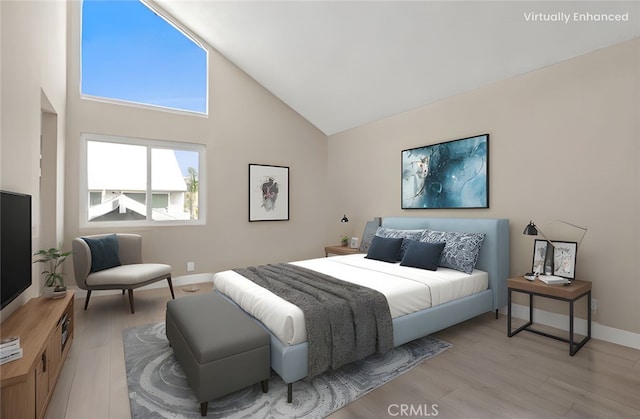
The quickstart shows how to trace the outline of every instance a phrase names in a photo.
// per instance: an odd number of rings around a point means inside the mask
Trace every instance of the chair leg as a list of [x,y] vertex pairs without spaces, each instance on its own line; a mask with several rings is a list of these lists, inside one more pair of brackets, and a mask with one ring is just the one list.
[[134,314],[134,304],[133,293],[133,289],[129,289],[128,291],[129,297],[130,306],[131,310],[131,313]]
[[173,288],[172,283],[171,277],[170,275],[167,279],[171,293],[172,297],[172,299],[175,299],[175,297]]
[[87,309],[90,297],[92,291],[91,290],[87,290],[87,294],[85,302],[84,308],[85,312]]
[[122,295],[126,294],[125,293],[125,289],[122,290]]
[[201,416],[206,416],[207,414],[208,406],[208,402],[202,402],[200,405]]

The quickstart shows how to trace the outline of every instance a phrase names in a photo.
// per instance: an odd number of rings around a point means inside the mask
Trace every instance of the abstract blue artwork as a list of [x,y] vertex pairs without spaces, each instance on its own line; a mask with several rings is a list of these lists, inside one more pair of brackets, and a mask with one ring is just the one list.
[[402,151],[402,170],[401,201],[402,209],[416,209],[489,208],[488,164],[489,160],[489,134],[475,136]]

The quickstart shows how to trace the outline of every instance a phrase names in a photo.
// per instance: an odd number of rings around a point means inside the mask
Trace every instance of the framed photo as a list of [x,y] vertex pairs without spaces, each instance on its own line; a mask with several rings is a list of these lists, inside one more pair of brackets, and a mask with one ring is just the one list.
[[[553,264],[554,270],[553,275],[570,279],[575,279],[576,262],[577,246],[577,242],[551,241],[554,245],[553,252]],[[548,243],[546,240],[542,240],[536,239],[534,243],[534,249],[532,267],[532,272],[544,273],[544,266]]]
[[249,221],[285,221],[289,220],[289,167],[255,164],[249,164]]
[[544,267],[546,256],[548,242],[545,240],[536,239],[534,242],[533,257],[532,268],[531,272],[535,273],[544,274]]
[[555,247],[554,250],[554,275],[575,280],[576,259],[577,249],[577,242],[552,241]]
[[401,205],[402,209],[471,208],[489,208],[489,134],[482,135],[411,149],[403,150],[401,154]]

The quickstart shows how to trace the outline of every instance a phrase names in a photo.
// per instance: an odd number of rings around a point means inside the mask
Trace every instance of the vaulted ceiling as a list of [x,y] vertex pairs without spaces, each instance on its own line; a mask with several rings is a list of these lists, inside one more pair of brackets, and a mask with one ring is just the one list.
[[[490,1],[253,1],[181,0],[154,0],[157,4],[271,92],[328,135],[400,113],[504,79],[519,75],[601,48],[640,36],[640,2],[610,2],[572,1],[566,2]],[[621,17],[621,21],[592,20],[603,14]],[[592,21],[577,21],[574,13],[585,14]]]

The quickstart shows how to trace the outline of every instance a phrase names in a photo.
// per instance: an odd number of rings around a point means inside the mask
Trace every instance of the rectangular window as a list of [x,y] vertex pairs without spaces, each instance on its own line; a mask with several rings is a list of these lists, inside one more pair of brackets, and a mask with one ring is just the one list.
[[82,153],[81,212],[81,226],[106,226],[204,224],[204,176],[205,146],[196,144],[109,136],[93,134],[83,134],[81,143],[83,147]]

